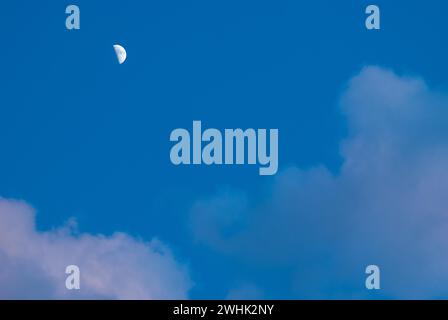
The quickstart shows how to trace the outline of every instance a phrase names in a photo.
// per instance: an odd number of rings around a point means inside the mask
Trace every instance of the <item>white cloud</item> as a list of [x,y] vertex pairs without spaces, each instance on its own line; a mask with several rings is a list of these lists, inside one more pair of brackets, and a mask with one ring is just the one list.
[[[295,266],[295,273],[290,277],[291,287],[298,297],[313,298],[347,298],[368,296],[364,286],[364,268],[370,264],[378,264],[382,269],[384,287],[381,291],[382,297],[417,298],[439,297],[448,295],[448,159],[448,97],[442,93],[429,89],[423,80],[413,77],[403,77],[378,67],[366,67],[350,81],[341,99],[341,109],[347,120],[349,135],[341,144],[341,154],[344,160],[337,174],[320,165],[308,170],[291,168],[278,175],[268,199],[248,199],[242,192],[230,200],[217,195],[205,201],[199,201],[192,210],[193,230],[199,240],[218,250],[255,266],[261,263],[282,266]],[[231,234],[227,230],[242,221],[250,221]],[[242,219],[228,221],[219,216],[232,215],[234,211]],[[212,236],[198,232],[200,228],[213,230]],[[202,219],[209,211],[214,211],[207,219]],[[216,211],[216,203],[225,210]]]
[[[35,225],[35,212],[31,207],[22,202],[0,199],[0,299],[90,299],[171,299],[186,298],[191,285],[186,269],[177,262],[168,248],[156,239],[146,243],[135,239],[123,233],[117,233],[108,237],[100,235],[74,234],[69,226],[46,232],[37,231]],[[68,291],[65,287],[65,267],[73,264],[79,266],[81,271],[81,290]]]

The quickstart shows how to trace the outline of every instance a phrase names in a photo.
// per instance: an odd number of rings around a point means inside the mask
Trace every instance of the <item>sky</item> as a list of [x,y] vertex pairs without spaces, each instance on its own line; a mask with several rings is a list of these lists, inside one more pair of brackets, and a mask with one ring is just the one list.
[[[232,299],[239,298],[280,299],[385,299],[446,298],[448,294],[447,256],[448,206],[448,82],[447,3],[441,0],[411,1],[259,1],[161,1],[129,2],[80,0],[72,3],[45,0],[4,2],[0,14],[1,53],[0,102],[0,298]],[[273,176],[260,176],[255,166],[174,166],[170,161],[170,132],[177,128],[191,129],[193,120],[201,120],[204,128],[275,128],[279,130],[279,172]],[[82,289],[78,293],[65,290],[65,265],[80,265]],[[373,264],[380,266],[382,290],[368,291],[364,286],[366,266]],[[381,8],[381,30],[366,30],[364,8],[373,3]],[[70,3],[80,6],[81,30],[65,29],[65,9]],[[128,60],[119,66],[112,46],[117,43],[127,48]]]

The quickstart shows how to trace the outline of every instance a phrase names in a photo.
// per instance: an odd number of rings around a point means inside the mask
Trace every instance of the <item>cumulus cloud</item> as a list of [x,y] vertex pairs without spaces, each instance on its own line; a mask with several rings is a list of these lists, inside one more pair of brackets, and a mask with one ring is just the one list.
[[[50,231],[42,232],[36,230],[34,209],[22,202],[0,199],[0,299],[177,299],[186,298],[191,285],[186,269],[176,261],[167,246],[155,239],[148,243],[133,238],[123,233],[118,233],[109,236],[73,233],[73,224]],[[67,265],[77,265],[81,272],[81,290],[68,291],[65,286],[66,275],[65,270]]]
[[[348,137],[341,142],[342,166],[335,174],[322,165],[306,170],[294,167],[283,171],[276,178],[269,198],[262,200],[250,198],[242,191],[233,197],[218,195],[197,202],[192,211],[193,231],[198,240],[237,259],[256,266],[260,263],[278,266],[295,266],[290,278],[292,292],[303,298],[359,298],[370,297],[364,286],[366,265],[378,264],[382,271],[382,284],[381,297],[404,298],[432,298],[445,297],[448,293],[448,183],[448,96],[429,88],[422,79],[397,75],[391,71],[377,67],[367,67],[350,80],[340,100],[340,108],[348,123]],[[199,232],[207,227],[207,233]]]

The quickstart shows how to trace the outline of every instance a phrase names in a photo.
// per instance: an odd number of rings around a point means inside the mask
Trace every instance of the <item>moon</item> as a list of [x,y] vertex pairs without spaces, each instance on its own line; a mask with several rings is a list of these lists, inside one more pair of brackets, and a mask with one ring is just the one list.
[[123,64],[126,61],[127,55],[125,48],[120,45],[117,44],[113,46],[118,60],[119,64]]

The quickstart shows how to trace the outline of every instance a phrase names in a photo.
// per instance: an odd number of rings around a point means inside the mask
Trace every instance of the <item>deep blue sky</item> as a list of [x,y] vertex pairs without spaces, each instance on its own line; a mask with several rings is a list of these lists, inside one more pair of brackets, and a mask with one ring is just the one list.
[[[338,99],[348,80],[366,65],[381,65],[401,73],[421,75],[432,87],[447,88],[448,56],[446,16],[448,5],[447,1],[374,1],[382,9],[382,31],[367,31],[364,26],[365,7],[373,1],[242,1],[74,1],[81,8],[81,31],[65,30],[65,1],[9,1],[1,4],[0,25],[2,40],[0,67],[1,116],[0,193],[2,197],[23,199],[36,207],[38,227],[44,230],[63,224],[69,217],[77,217],[81,231],[108,234],[118,230],[149,240],[156,235],[172,248],[177,258],[190,266],[192,277],[196,284],[191,294],[192,298],[222,298],[231,287],[241,282],[261,283],[267,298],[294,297],[284,282],[289,267],[282,268],[244,264],[195,242],[189,227],[189,212],[195,201],[228,186],[262,196],[274,177],[260,177],[256,167],[174,167],[169,160],[169,132],[178,127],[190,128],[193,120],[202,120],[204,127],[225,128],[278,128],[280,132],[280,171],[292,165],[305,169],[321,162],[337,173],[340,165],[339,142],[346,134],[346,125],[338,110]],[[112,47],[117,42],[128,50],[128,60],[121,66],[117,64]]]

